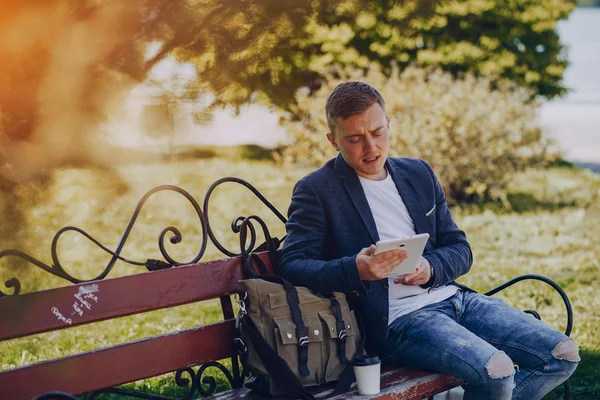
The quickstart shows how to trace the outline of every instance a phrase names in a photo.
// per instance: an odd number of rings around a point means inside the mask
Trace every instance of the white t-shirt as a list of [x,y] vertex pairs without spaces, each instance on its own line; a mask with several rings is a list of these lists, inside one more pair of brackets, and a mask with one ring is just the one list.
[[[378,181],[358,177],[362,186],[375,221],[380,240],[394,239],[416,234],[413,221],[389,173],[384,180]],[[388,278],[389,290],[389,312],[388,325],[401,316],[430,304],[442,301],[454,295],[458,288],[453,285],[439,287],[431,290],[422,288],[418,285],[413,286],[393,283],[393,278]]]

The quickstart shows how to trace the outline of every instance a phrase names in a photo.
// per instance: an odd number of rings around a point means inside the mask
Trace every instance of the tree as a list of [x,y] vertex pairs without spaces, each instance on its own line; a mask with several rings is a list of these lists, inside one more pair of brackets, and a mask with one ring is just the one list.
[[[272,104],[287,109],[293,106],[295,93],[298,88],[306,86],[312,89],[318,88],[329,67],[340,62],[363,66],[367,64],[368,58],[350,59],[356,52],[346,40],[348,35],[355,35],[346,26],[338,27],[334,25],[360,19],[363,14],[374,7],[372,0],[259,0],[234,2],[234,7],[222,4],[212,14],[209,24],[203,25],[186,45],[178,47],[174,53],[179,60],[196,62],[198,78],[207,83],[215,97],[215,105],[241,105],[253,100],[259,94]],[[397,29],[402,30],[409,27],[411,21],[431,15],[433,8],[440,0],[409,0],[402,20],[396,21]],[[343,47],[338,53],[336,45]]]
[[578,6],[589,7],[600,7],[600,0],[577,0],[577,2]]
[[196,62],[199,79],[208,83],[216,97],[215,104],[240,105],[252,100],[258,92],[275,105],[289,109],[294,109],[294,92],[305,85],[313,92],[321,85],[324,75],[334,66],[367,68],[370,62],[376,62],[390,75],[392,61],[403,68],[410,65],[439,67],[457,76],[466,73],[487,77],[494,84],[503,81],[511,81],[531,90],[533,94],[552,98],[566,93],[561,79],[568,63],[555,28],[557,21],[566,18],[575,6],[574,0],[455,0],[451,1],[407,0],[350,0],[290,1],[255,1],[252,7],[245,7],[248,3],[242,1],[238,11],[224,8],[215,13],[213,24],[199,31],[188,44],[178,47],[174,53],[180,60]]
[[316,15],[306,29],[310,34],[309,38],[298,41],[294,44],[312,56],[305,63],[307,69],[319,72],[326,66],[336,63],[346,66],[366,67],[369,61],[375,61],[389,73],[392,60],[402,68],[411,65],[440,67],[456,76],[466,72],[490,78],[495,81],[508,80],[530,89],[536,94],[551,98],[566,93],[561,81],[567,62],[555,28],[557,21],[566,18],[575,6],[575,2],[567,0],[457,0],[440,2],[436,4],[432,15],[422,16],[411,14],[418,3],[410,1],[377,0],[370,2],[359,10],[350,8],[338,13],[328,13]]

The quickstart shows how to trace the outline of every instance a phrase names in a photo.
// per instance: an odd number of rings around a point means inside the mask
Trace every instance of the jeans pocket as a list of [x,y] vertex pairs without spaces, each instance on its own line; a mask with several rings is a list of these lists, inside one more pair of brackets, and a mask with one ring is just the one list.
[[463,304],[463,293],[462,289],[459,288],[454,296],[451,297],[450,300],[453,305],[455,310],[456,320],[458,321],[462,314],[464,309]]

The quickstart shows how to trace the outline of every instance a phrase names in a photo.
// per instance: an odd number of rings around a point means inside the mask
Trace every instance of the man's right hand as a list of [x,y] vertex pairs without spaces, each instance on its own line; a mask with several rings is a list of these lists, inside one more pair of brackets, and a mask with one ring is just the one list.
[[407,251],[398,249],[389,251],[376,255],[372,255],[375,250],[375,244],[363,249],[357,254],[356,262],[359,275],[362,280],[368,280],[368,281],[381,279],[388,275],[393,269],[407,257]]

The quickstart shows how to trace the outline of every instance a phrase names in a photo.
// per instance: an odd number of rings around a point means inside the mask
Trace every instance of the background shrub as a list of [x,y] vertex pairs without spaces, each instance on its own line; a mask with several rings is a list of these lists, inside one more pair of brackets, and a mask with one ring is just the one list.
[[297,107],[282,121],[289,133],[290,145],[274,157],[281,163],[319,166],[337,154],[325,138],[327,130],[324,107],[327,96],[338,83],[351,79],[369,82],[381,92],[386,102],[387,113],[391,118],[390,155],[422,158],[430,163],[440,179],[450,202],[477,202],[487,200],[503,201],[508,207],[506,188],[513,173],[555,157],[550,141],[545,139],[537,122],[538,103],[534,100],[531,92],[512,83],[502,83],[492,86],[488,78],[477,78],[468,74],[456,79],[448,72],[410,67],[401,72],[394,67],[390,76],[386,77],[377,66],[372,66],[367,74],[354,70],[339,71],[336,78],[330,76],[326,83],[313,95],[308,95],[307,89],[297,92]]

